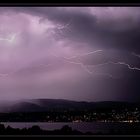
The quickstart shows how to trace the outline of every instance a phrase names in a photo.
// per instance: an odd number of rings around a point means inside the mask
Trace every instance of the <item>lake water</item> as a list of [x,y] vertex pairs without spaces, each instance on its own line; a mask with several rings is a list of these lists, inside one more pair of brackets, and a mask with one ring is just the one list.
[[[119,131],[117,130],[125,131],[129,130],[131,131],[134,127],[135,129],[136,124],[128,123],[117,123],[105,122],[107,123],[101,122],[95,122],[89,123],[85,122],[75,123],[61,123],[63,122],[57,123],[59,122],[55,123],[41,122],[2,122],[4,123],[0,122],[5,125],[6,128],[8,125],[14,128],[29,128],[33,126],[34,125],[38,125],[41,129],[48,130],[61,129],[64,125],[68,125],[69,126],[73,129],[80,130],[78,131],[85,132],[91,132],[95,133],[98,132],[107,133],[111,130],[112,130]],[[138,124],[138,129],[140,129],[140,124]]]

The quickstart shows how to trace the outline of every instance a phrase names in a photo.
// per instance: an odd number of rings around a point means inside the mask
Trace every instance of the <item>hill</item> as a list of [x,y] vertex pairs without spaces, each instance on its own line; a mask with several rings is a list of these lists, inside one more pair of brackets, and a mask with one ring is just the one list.
[[119,110],[127,108],[131,109],[138,107],[140,107],[140,104],[138,103],[120,102],[111,101],[97,102],[90,102],[78,101],[74,101],[59,99],[32,99],[30,100],[26,100],[20,101],[15,103],[13,102],[9,104],[6,104],[6,103],[0,106],[0,112],[37,112],[54,111],[62,111],[66,110],[71,111],[79,111],[96,110],[106,110],[117,109]]

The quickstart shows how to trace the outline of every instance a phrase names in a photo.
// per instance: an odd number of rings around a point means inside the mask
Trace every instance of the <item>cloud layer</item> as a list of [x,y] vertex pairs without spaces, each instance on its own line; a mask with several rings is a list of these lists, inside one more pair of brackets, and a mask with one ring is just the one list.
[[140,101],[139,91],[140,92],[139,84],[140,80],[140,44],[139,40],[140,34],[140,7],[10,7],[1,7],[0,10],[0,98],[3,99],[12,99],[10,100],[29,98],[58,98],[74,100],[99,101],[112,100]]

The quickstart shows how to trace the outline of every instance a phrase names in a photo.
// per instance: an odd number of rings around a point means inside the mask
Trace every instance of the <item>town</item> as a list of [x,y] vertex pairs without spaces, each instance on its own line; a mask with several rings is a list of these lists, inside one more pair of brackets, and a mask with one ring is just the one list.
[[0,113],[0,122],[130,122],[128,123],[136,122],[140,122],[140,109],[138,108],[130,109],[124,108],[126,109],[118,110],[113,109],[111,110],[103,110],[81,111],[70,111],[66,110],[59,112],[61,111],[57,111],[39,112],[22,112],[4,113]]

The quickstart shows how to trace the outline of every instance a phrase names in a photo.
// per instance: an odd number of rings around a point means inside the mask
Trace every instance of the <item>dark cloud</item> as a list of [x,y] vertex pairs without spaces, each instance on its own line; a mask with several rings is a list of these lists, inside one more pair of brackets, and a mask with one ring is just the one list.
[[[104,49],[108,48],[121,49],[140,52],[139,45],[140,27],[139,25],[140,21],[140,15],[138,14],[137,14],[140,10],[139,8],[130,8],[128,7],[125,13],[123,13],[122,14],[123,10],[118,13],[118,17],[122,15],[123,18],[119,19],[120,18],[112,19],[113,18],[105,19],[110,15],[104,14],[102,15],[105,17],[101,17],[105,20],[98,19],[99,14],[88,12],[88,10],[80,10],[83,8],[76,8],[44,7],[36,7],[24,8],[20,7],[18,8],[8,8],[9,12],[11,10],[17,13],[20,12],[27,13],[35,16],[39,16],[41,22],[46,21],[44,20],[48,19],[56,24],[63,24],[61,25],[69,24],[68,29],[66,28],[62,29],[63,35],[68,38],[74,40],[89,43],[92,47],[93,45],[91,44],[98,44],[104,48]],[[114,11],[109,11],[108,9],[109,12],[114,12],[115,14],[115,9],[114,7]],[[99,10],[104,12],[101,7]]]
[[[140,101],[139,91],[140,92],[139,84],[140,80],[140,58],[132,54],[134,52],[139,55],[140,53],[140,44],[139,40],[140,34],[140,25],[139,27],[140,19],[140,8],[118,7],[119,8],[111,7],[55,7],[14,7],[8,8],[0,7],[0,27],[5,27],[5,32],[1,28],[1,34],[7,33],[6,31],[11,32],[20,32],[19,36],[17,35],[15,43],[11,45],[2,41],[4,40],[1,36],[0,53],[0,74],[7,72],[8,76],[0,78],[2,98],[7,98],[11,94],[13,98],[37,98],[41,97],[46,98],[64,98],[74,100],[88,100],[92,101],[109,100],[119,100]],[[102,50],[102,52],[88,55],[88,53],[97,50]],[[84,56],[75,57],[80,54]],[[67,59],[70,57],[74,57],[73,59]],[[47,64],[53,64],[50,66]]]

